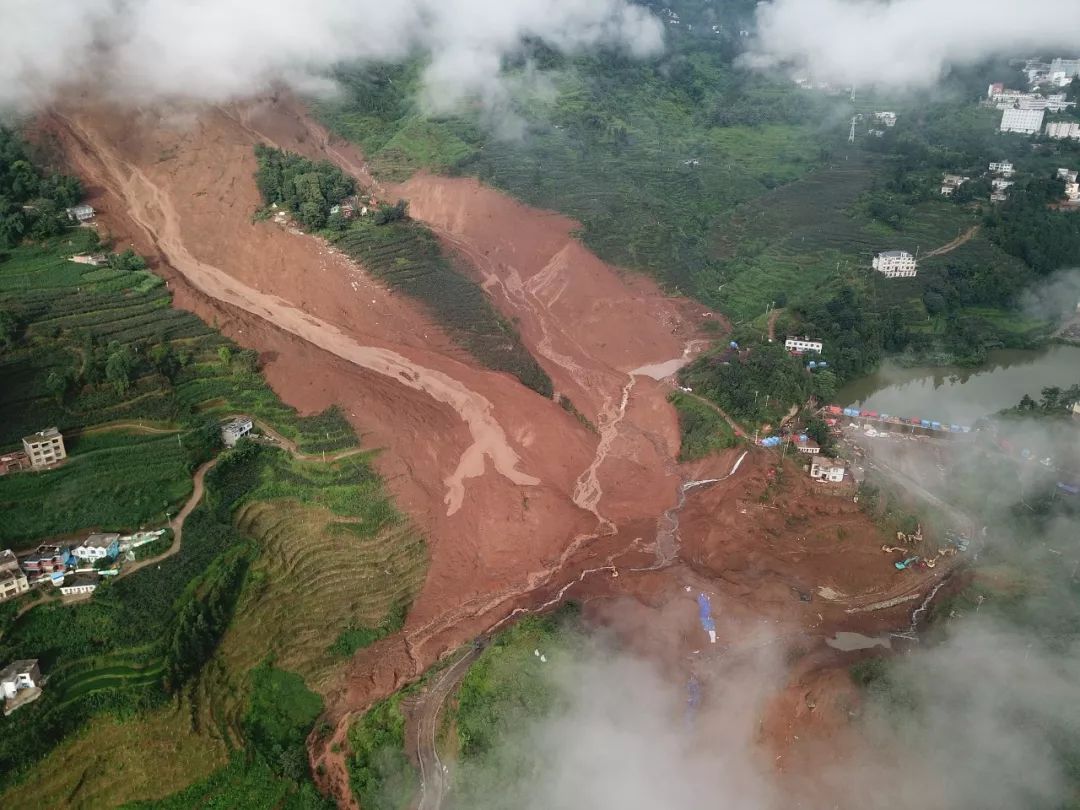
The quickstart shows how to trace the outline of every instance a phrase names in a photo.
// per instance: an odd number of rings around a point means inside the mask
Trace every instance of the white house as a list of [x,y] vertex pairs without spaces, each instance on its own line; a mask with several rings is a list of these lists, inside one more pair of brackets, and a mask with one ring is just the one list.
[[1066,77],[1071,79],[1080,76],[1080,58],[1073,59],[1059,58],[1055,58],[1050,62],[1049,70],[1050,74],[1061,73]]
[[1011,177],[1015,172],[1013,164],[1007,161],[1005,162],[991,162],[988,168],[989,172],[1005,177]]
[[944,196],[951,196],[956,190],[970,179],[969,177],[949,174],[945,174],[943,178],[940,193]]
[[17,660],[0,670],[0,692],[5,700],[13,700],[21,690],[36,688],[42,679],[37,659]]
[[1078,178],[1078,174],[1077,170],[1072,170],[1065,168],[1059,168],[1057,171],[1057,178],[1063,180],[1067,183],[1071,183],[1076,182]]
[[93,593],[98,586],[98,579],[94,577],[75,576],[71,581],[60,586],[61,593],[67,596]]
[[826,458],[818,457],[813,459],[811,463],[810,474],[811,478],[821,481],[832,483],[843,483],[846,473],[846,465],[842,462],[836,461]]
[[820,446],[812,440],[794,442],[796,448],[799,453],[807,455],[818,455],[820,452]]
[[95,533],[86,538],[79,546],[72,548],[71,552],[77,559],[94,561],[108,557],[115,557],[119,550],[119,534],[111,534]]
[[1071,139],[1080,140],[1080,123],[1072,122],[1051,122],[1046,125],[1046,136],[1052,139]]
[[1074,182],[1065,184],[1065,195],[1067,203],[1074,204],[1080,202],[1080,183]]
[[1003,191],[1015,184],[1014,181],[1001,178],[994,178],[992,181],[992,189],[996,191]]
[[1005,109],[1003,113],[999,128],[1001,132],[1007,132],[1034,135],[1041,131],[1045,114],[1044,110],[1020,109]]
[[811,352],[820,354],[823,349],[823,343],[820,341],[810,340],[809,338],[787,337],[784,346],[790,352],[800,353]]
[[65,209],[70,220],[82,223],[92,220],[95,216],[95,212],[94,208],[86,204],[81,204]]
[[891,127],[895,126],[897,120],[897,116],[895,112],[887,111],[882,111],[878,112],[874,112],[873,117],[874,119],[883,123],[887,127]]
[[225,446],[230,448],[235,446],[239,439],[249,434],[253,428],[253,420],[247,417],[239,417],[222,426],[221,431],[221,438]]
[[891,250],[880,253],[873,259],[872,264],[873,269],[883,274],[886,278],[913,277],[917,276],[917,262],[913,255],[905,251],[897,250]]

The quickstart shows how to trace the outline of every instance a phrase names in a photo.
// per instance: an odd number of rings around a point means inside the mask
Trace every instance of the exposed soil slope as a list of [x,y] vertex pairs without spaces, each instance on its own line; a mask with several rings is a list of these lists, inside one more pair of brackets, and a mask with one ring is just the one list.
[[[421,176],[385,194],[408,197],[413,215],[433,228],[486,289],[555,382],[596,427],[594,434],[556,403],[540,397],[505,375],[477,369],[415,303],[388,292],[358,265],[311,236],[251,216],[259,206],[252,146],[261,141],[336,163],[369,183],[361,155],[332,139],[290,102],[265,102],[179,117],[70,106],[45,122],[89,187],[104,230],[156,258],[155,270],[169,280],[179,305],[215,322],[238,343],[261,351],[268,379],[286,402],[309,412],[337,402],[369,443],[386,449],[377,461],[401,508],[428,534],[431,568],[402,633],[375,644],[354,657],[343,683],[326,693],[329,718],[339,724],[331,740],[344,740],[349,716],[418,675],[438,657],[511,615],[571,594],[581,597],[626,594],[643,601],[672,600],[686,583],[714,583],[745,616],[784,614],[798,632],[819,631],[840,620],[868,626],[883,613],[847,614],[847,610],[899,592],[878,587],[886,561],[857,542],[875,530],[849,503],[813,501],[798,487],[778,509],[758,508],[771,457],[759,452],[731,479],[680,495],[680,481],[728,476],[734,457],[721,455],[684,470],[677,466],[678,428],[661,380],[702,345],[696,328],[712,314],[662,295],[652,282],[607,267],[572,238],[574,222],[517,203],[471,180]],[[322,785],[346,805],[353,803],[341,755],[313,737],[313,755],[326,766]],[[800,602],[799,594],[816,590],[833,601]],[[839,525],[849,533],[841,544],[824,538]],[[812,548],[802,542],[813,530],[822,536]]]

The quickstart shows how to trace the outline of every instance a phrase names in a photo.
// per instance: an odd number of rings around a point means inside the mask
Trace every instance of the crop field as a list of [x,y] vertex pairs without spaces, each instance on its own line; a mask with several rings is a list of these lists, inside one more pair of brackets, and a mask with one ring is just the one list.
[[131,530],[165,523],[167,512],[174,514],[191,493],[192,487],[187,457],[176,435],[156,436],[115,433],[110,435],[110,446],[74,454],[60,467],[40,472],[26,472],[0,477],[0,509],[6,517],[0,524],[0,545],[19,548],[31,545],[39,539],[93,529],[112,531]]
[[524,384],[546,397],[552,396],[553,391],[550,379],[524,346],[512,325],[498,314],[479,286],[452,265],[453,260],[444,254],[435,236],[423,226],[411,221],[400,221],[378,226],[366,219],[354,222],[347,232],[332,238],[336,245],[394,288],[416,298],[430,309],[436,321],[445,327],[453,339],[485,366],[514,375]]

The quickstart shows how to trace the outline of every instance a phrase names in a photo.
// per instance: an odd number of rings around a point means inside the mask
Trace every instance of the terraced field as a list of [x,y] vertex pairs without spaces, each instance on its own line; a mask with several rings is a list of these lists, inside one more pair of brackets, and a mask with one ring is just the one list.
[[236,741],[240,738],[248,672],[270,655],[278,667],[300,674],[317,692],[348,657],[330,652],[340,635],[351,628],[378,629],[391,616],[402,616],[421,586],[428,562],[424,540],[395,509],[362,456],[327,464],[296,461],[281,452],[266,450],[260,463],[259,482],[239,501],[232,516],[239,531],[256,543],[259,552],[251,568],[232,621],[213,660],[205,670],[196,690],[197,726]]

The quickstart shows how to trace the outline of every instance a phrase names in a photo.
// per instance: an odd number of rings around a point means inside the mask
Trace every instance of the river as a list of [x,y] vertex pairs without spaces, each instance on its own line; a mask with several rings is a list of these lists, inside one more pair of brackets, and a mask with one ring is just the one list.
[[927,418],[945,423],[969,425],[982,416],[1016,405],[1026,393],[1038,400],[1041,389],[1054,385],[1066,387],[1080,382],[1080,346],[1053,345],[1040,350],[999,350],[990,352],[986,363],[977,367],[923,367],[905,368],[887,360],[875,374],[852,381],[838,392],[837,403],[899,416]]

